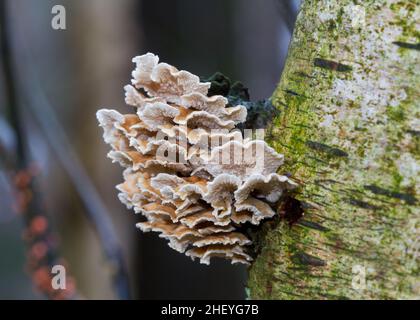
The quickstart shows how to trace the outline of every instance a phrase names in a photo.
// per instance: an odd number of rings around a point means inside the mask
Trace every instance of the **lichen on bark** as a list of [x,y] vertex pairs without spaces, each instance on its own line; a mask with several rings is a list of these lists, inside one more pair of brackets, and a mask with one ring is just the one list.
[[291,225],[284,220],[275,225],[266,224],[258,234],[257,245],[261,250],[250,270],[248,286],[251,298],[286,299],[353,299],[420,298],[419,261],[420,212],[418,193],[420,184],[419,171],[419,136],[420,132],[419,101],[420,71],[419,62],[419,6],[413,1],[379,0],[375,1],[335,0],[308,0],[303,2],[289,49],[289,53],[279,85],[272,97],[273,103],[281,112],[271,123],[267,140],[278,152],[285,154],[286,160],[285,170],[302,183],[303,187],[296,197],[300,200],[305,212],[303,217]]

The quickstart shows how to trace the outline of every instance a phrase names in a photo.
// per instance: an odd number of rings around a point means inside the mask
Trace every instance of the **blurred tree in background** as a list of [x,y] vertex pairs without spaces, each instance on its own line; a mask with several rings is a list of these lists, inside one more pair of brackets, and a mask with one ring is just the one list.
[[[0,91],[0,149],[2,161],[7,150],[13,150],[17,140],[13,127],[6,116],[8,110],[18,109],[28,161],[35,163],[39,169],[37,185],[44,203],[42,213],[50,220],[57,238],[58,254],[66,259],[69,273],[75,278],[76,290],[81,297],[110,299],[120,297],[115,287],[122,283],[118,276],[119,249],[122,250],[123,265],[127,265],[131,294],[135,298],[245,298],[246,269],[217,260],[211,268],[194,263],[187,258],[172,251],[162,240],[150,234],[142,235],[135,227],[138,218],[119,203],[114,186],[120,182],[120,168],[109,163],[105,156],[107,149],[100,136],[95,117],[96,110],[101,107],[117,107],[123,113],[125,109],[123,86],[129,82],[132,68],[131,58],[148,51],[158,54],[162,60],[203,76],[208,76],[216,71],[221,71],[233,79],[240,80],[248,86],[253,100],[270,97],[281,73],[297,9],[297,1],[261,1],[243,0],[187,1],[77,0],[66,1],[67,30],[51,29],[51,8],[57,3],[53,1],[4,0],[5,8],[8,35],[12,54],[7,66],[1,64]],[[12,212],[15,191],[9,175],[10,171],[3,164],[0,168],[0,248],[3,254],[0,264],[0,298],[26,298],[43,297],[32,290],[33,285],[24,267],[29,254],[23,247],[22,236],[24,229],[21,217]],[[105,241],[107,226],[98,226],[94,217],[108,217],[120,246]],[[7,68],[13,71],[15,99],[11,99]]]

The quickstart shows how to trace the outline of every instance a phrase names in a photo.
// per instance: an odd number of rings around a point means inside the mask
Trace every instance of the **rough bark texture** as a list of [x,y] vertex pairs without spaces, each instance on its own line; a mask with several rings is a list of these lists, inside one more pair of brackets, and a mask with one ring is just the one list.
[[298,196],[305,215],[293,224],[282,219],[277,225],[266,224],[260,232],[257,241],[260,252],[250,270],[249,285],[251,298],[280,299],[353,299],[420,298],[418,256],[420,229],[419,192],[419,142],[420,128],[419,111],[420,61],[419,42],[419,7],[417,1],[380,0],[376,1],[328,0],[308,0],[303,2],[289,51],[285,69],[279,85],[272,98],[274,104],[282,111],[272,122],[267,139],[276,150],[285,154],[287,161],[284,171],[290,173],[303,184]]

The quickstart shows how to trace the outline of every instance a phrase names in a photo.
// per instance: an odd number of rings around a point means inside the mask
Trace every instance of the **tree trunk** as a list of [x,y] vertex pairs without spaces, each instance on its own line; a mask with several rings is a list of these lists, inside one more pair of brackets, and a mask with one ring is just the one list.
[[273,103],[282,113],[272,121],[266,140],[287,159],[283,171],[288,172],[303,185],[296,196],[304,212],[303,217],[293,217],[293,213],[299,213],[296,202],[288,220],[282,219],[278,224],[266,223],[258,234],[257,245],[261,250],[250,270],[249,285],[251,298],[276,299],[358,299],[420,298],[420,286],[418,260],[420,226],[418,198],[419,178],[419,137],[420,133],[419,100],[420,71],[419,64],[419,7],[416,0],[408,1],[387,0],[369,1],[343,0],[305,0],[301,7],[282,78],[272,98]]

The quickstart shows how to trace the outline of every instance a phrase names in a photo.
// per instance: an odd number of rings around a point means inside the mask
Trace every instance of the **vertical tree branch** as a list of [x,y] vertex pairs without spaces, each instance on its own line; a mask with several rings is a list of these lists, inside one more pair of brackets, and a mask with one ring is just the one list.
[[[5,33],[5,42],[8,53],[6,62],[9,67],[10,82],[18,87],[25,105],[38,123],[47,140],[63,166],[81,198],[86,210],[87,217],[97,232],[107,258],[112,267],[113,273],[113,283],[117,296],[121,299],[129,299],[130,293],[126,268],[116,234],[107,210],[88,175],[85,171],[76,153],[73,149],[68,139],[39,83],[31,62],[29,50],[25,45],[22,35],[22,30],[14,30],[14,40],[19,44],[20,50],[14,50],[9,38],[10,32]],[[3,24],[7,26],[6,8],[3,1]]]
[[6,4],[3,0],[0,4],[0,27],[1,63],[4,71],[5,81],[5,92],[7,96],[6,117],[14,131],[16,140],[15,151],[13,155],[5,155],[1,157],[1,164],[5,171],[10,177],[9,181],[13,182],[13,189],[15,194],[13,210],[22,216],[25,224],[25,230],[23,235],[27,248],[27,267],[37,289],[51,299],[61,299],[76,298],[76,293],[73,280],[70,276],[66,276],[66,289],[56,289],[52,287],[52,266],[66,262],[59,256],[57,240],[53,232],[50,221],[45,212],[37,185],[36,178],[39,172],[35,165],[31,163],[28,155],[23,124],[16,96],[16,83],[12,68],[12,61],[8,31]]

